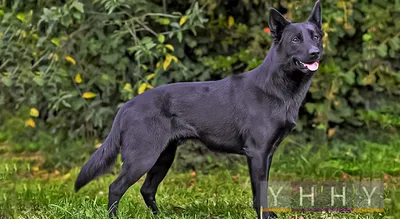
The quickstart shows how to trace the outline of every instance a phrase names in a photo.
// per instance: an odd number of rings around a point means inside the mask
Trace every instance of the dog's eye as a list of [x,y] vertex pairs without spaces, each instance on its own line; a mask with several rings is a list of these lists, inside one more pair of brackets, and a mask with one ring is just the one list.
[[292,40],[293,43],[298,43],[300,41],[298,37],[294,37]]
[[319,38],[318,36],[314,36],[313,38],[316,42],[317,40],[318,42]]

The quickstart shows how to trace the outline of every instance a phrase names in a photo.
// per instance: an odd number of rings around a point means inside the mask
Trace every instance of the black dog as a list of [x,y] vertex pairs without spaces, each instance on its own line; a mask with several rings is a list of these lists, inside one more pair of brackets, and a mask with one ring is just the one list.
[[141,193],[148,207],[156,214],[158,210],[155,199],[157,188],[167,173],[174,159],[177,146],[187,139],[197,139],[213,150],[229,153],[242,154],[247,157],[252,186],[254,206],[259,218],[277,217],[273,212],[261,212],[260,193],[261,181],[267,181],[274,152],[282,140],[296,125],[299,108],[310,86],[311,80],[318,67],[318,63],[322,56],[322,18],[320,3],[317,1],[306,23],[292,23],[274,9],[270,9],[269,25],[274,42],[262,64],[254,70],[217,81],[167,84],[156,88],[137,96],[123,105],[116,116],[111,131],[101,147],[94,153],[82,169],[76,181],[75,187],[76,191],[107,170],[121,151],[123,164],[121,173],[115,181],[110,185],[108,205],[111,218],[116,214],[118,203],[120,199],[130,186],[147,173],[147,177],[141,189]]

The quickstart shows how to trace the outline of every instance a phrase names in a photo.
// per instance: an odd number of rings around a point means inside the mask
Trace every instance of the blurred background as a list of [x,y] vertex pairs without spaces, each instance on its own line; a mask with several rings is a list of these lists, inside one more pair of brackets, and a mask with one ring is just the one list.
[[[175,0],[2,0],[0,7],[0,155],[4,163],[0,169],[0,185],[5,195],[0,200],[5,202],[4,217],[22,215],[30,209],[34,212],[49,211],[49,204],[60,200],[67,190],[72,194],[72,183],[79,168],[96,149],[107,135],[117,111],[123,103],[153,87],[175,82],[216,80],[253,69],[262,62],[272,42],[268,25],[268,7],[275,7],[287,18],[295,22],[305,21],[315,2],[310,0],[207,0],[189,1]],[[383,180],[387,186],[386,213],[372,214],[378,217],[396,218],[400,216],[400,136],[398,131],[400,121],[400,0],[321,0],[323,11],[324,57],[301,110],[296,130],[283,142],[275,155],[271,172],[273,179],[300,179]],[[220,171],[249,186],[244,157],[212,153],[196,142],[188,142],[179,149],[172,173],[189,181],[188,189],[192,189],[196,172],[200,172],[205,181],[214,173]],[[31,198],[48,196],[36,187],[53,180],[65,180],[66,185],[61,193],[54,192],[54,198]],[[18,182],[35,183],[36,189],[30,197]],[[93,187],[94,194],[87,193],[92,199],[101,190],[107,191],[110,178],[100,187]],[[20,199],[21,207],[16,209],[12,202]],[[243,205],[253,217],[250,203]],[[55,207],[54,215],[66,213]],[[99,195],[101,201],[104,205],[107,197]],[[21,193],[10,193],[21,186]],[[250,202],[251,192],[243,195]],[[226,213],[222,207],[221,218]],[[192,215],[189,210],[182,214]]]

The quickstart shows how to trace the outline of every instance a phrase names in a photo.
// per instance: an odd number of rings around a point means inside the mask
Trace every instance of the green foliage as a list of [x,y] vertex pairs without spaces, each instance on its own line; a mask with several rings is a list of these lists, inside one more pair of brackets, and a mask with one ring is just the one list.
[[[179,59],[183,58],[183,43],[180,42],[183,35],[193,32],[207,20],[202,17],[201,9],[196,2],[188,10],[181,12],[165,13],[162,5],[142,0],[124,1],[69,1],[62,5],[52,2],[31,2],[27,4],[17,1],[11,6],[1,5],[2,12],[0,29],[1,37],[1,83],[0,105],[11,110],[24,106],[39,108],[41,118],[47,127],[57,132],[67,132],[71,136],[102,136],[101,131],[110,125],[118,107],[123,102],[128,100],[140,91],[140,85],[146,83],[144,90],[177,79],[181,80],[184,76],[181,72],[186,72],[185,64]],[[147,75],[156,75],[150,79]],[[185,16],[185,22],[181,21]]]
[[[28,153],[43,151],[45,160],[45,167],[50,169],[63,168],[72,168],[74,164],[84,161],[87,157],[87,152],[93,152],[95,149],[94,142],[86,139],[85,141],[80,140],[68,141],[63,141],[66,137],[62,135],[62,132],[58,133],[54,131],[47,132],[47,131],[29,126],[27,122],[29,119],[29,109],[23,108],[14,114],[4,111],[0,113],[1,116],[0,123],[3,124],[0,128],[0,142],[7,146],[7,149],[3,152],[9,152],[13,154],[21,152]],[[37,127],[42,127],[44,122],[38,119],[32,119],[37,121]]]
[[[111,126],[113,118],[120,105],[134,96],[159,85],[179,81],[193,81],[214,80],[255,68],[262,62],[272,41],[269,35],[267,7],[272,6],[288,12],[284,16],[294,21],[305,21],[315,1],[235,1],[203,0],[195,1],[95,0],[66,0],[65,4],[58,1],[4,1],[0,6],[0,107],[11,112],[20,111],[23,107],[39,109],[39,118],[33,118],[37,130],[21,131],[28,133],[12,141],[17,142],[22,138],[31,139],[42,131],[56,136],[55,144],[60,145],[61,140],[78,137],[103,139]],[[298,123],[298,131],[315,131],[324,136],[317,138],[324,141],[329,138],[339,137],[340,130],[350,127],[366,127],[371,130],[388,126],[398,129],[399,123],[400,67],[399,63],[400,37],[399,1],[364,1],[326,0],[322,2],[325,53],[320,69],[315,77]],[[8,129],[23,130],[29,116],[25,114],[18,114],[16,119]],[[205,162],[211,166],[215,158],[206,156]],[[33,151],[44,147],[30,145]],[[25,145],[15,151],[25,150]]]
[[387,138],[384,144],[370,141],[363,139],[358,139],[353,143],[348,143],[341,141],[335,141],[330,144],[316,145],[311,143],[307,144],[293,144],[293,138],[288,138],[274,156],[272,171],[273,175],[293,174],[297,176],[301,176],[307,179],[313,179],[315,176],[329,178],[341,178],[343,174],[350,174],[358,177],[379,178],[386,174],[397,176],[400,174],[400,153],[398,152],[400,148],[400,138],[398,137],[393,139]]

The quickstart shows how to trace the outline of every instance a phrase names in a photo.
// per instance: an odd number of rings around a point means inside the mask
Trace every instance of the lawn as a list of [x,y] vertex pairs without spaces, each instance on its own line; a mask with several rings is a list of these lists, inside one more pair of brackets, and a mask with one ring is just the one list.
[[[0,175],[0,218],[107,218],[107,202],[108,186],[116,176],[108,174],[92,182],[76,194],[73,190],[73,184],[79,170],[78,166],[68,170],[42,169],[43,157],[41,152],[16,154],[6,153],[1,156]],[[345,152],[335,152],[335,148],[341,148],[340,144],[332,148],[321,147],[316,151],[312,152],[312,147],[302,146],[293,147],[293,144],[284,143],[274,158],[274,166],[271,171],[272,180],[338,180],[367,180],[376,179],[385,181],[385,211],[381,213],[303,213],[296,212],[279,213],[279,218],[400,218],[400,179],[398,175],[400,141],[393,141],[387,144],[380,144],[365,142],[358,145],[344,145],[349,150]],[[157,200],[162,214],[157,217],[152,216],[151,212],[146,208],[139,191],[143,178],[136,184],[130,188],[121,201],[119,210],[120,218],[203,218],[207,219],[228,218],[257,218],[252,208],[251,188],[246,166],[240,164],[230,170],[222,167],[213,169],[206,174],[192,171],[180,172],[172,169],[160,186],[157,196]],[[346,160],[346,156],[352,157],[353,152],[355,157]],[[377,158],[381,158],[381,162],[376,162]]]

